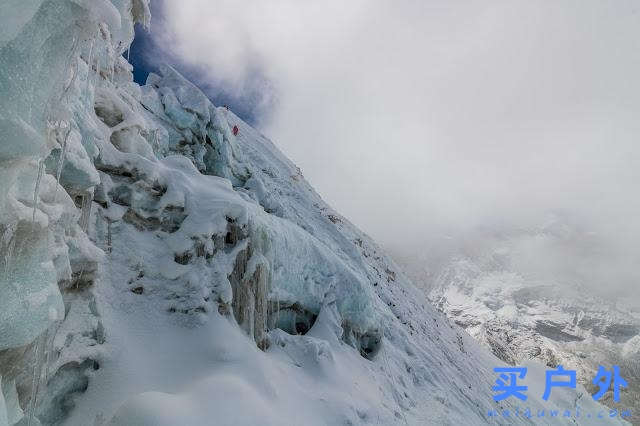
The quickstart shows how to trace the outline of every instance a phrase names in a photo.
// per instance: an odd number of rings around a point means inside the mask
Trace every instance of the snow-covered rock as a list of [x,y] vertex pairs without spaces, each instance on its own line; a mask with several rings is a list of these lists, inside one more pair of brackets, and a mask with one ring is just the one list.
[[[3,3],[0,24],[0,71],[0,332],[1,422],[12,424],[74,425],[331,424],[479,424],[487,422],[487,410],[516,409],[515,401],[493,402],[490,389],[495,379],[492,369],[500,362],[435,310],[371,239],[324,203],[295,166],[269,140],[224,108],[215,107],[199,90],[167,65],[142,88],[132,82],[132,68],[121,56],[132,40],[135,21],[149,25],[148,0],[41,0]],[[572,409],[585,391],[581,388],[543,406],[539,395],[530,395],[530,409]],[[498,417],[490,422],[533,424],[535,419]],[[583,397],[581,408],[596,411],[603,407]]]

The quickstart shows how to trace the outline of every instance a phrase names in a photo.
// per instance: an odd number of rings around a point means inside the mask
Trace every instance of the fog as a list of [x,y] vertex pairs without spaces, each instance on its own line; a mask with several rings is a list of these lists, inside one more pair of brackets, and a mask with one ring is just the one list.
[[331,205],[401,258],[417,259],[430,269],[457,252],[480,252],[504,241],[518,253],[518,267],[524,273],[570,283],[576,281],[639,301],[640,179],[640,5],[634,1],[493,1],[275,0],[267,2],[256,0],[167,0],[160,4],[162,18],[154,22],[152,36],[181,61],[199,68],[210,89],[237,93],[262,87],[263,95],[253,108],[258,127],[300,166],[305,176]]

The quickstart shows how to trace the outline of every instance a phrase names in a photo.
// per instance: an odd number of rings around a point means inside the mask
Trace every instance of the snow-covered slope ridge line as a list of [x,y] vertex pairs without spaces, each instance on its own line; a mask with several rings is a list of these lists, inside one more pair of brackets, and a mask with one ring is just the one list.
[[[151,75],[143,88],[132,82],[132,67],[121,57],[132,41],[134,22],[150,24],[147,0],[8,0],[0,6],[0,244],[0,425],[169,425],[236,424],[484,424],[489,407],[514,409],[513,402],[493,404],[490,389],[497,360],[432,309],[373,241],[325,204],[297,170],[269,141],[225,109],[216,107],[194,86],[168,66]],[[575,394],[563,392],[556,403],[566,409],[576,406]],[[531,395],[530,409],[542,408],[539,396]],[[229,129],[238,126],[238,136]]]

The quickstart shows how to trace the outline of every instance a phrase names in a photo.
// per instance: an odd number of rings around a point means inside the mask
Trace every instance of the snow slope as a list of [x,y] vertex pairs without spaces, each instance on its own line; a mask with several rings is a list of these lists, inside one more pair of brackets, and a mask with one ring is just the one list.
[[[492,401],[493,368],[500,362],[434,309],[371,239],[324,203],[296,168],[271,142],[226,109],[213,106],[199,90],[167,66],[141,87],[132,82],[132,69],[122,56],[132,41],[134,21],[148,25],[150,17],[147,0],[11,0],[2,4],[0,43],[0,181],[4,190],[0,195],[0,378],[0,426],[19,424],[69,425],[432,424],[485,424],[489,408],[513,410],[518,404],[510,400],[497,404]],[[556,392],[552,401],[542,404],[538,388],[526,403],[531,410],[576,407],[597,412],[603,408],[586,397],[584,390]],[[489,422],[535,424],[535,419],[498,417]],[[539,366],[532,365],[532,388],[538,387]],[[558,418],[549,422],[570,423],[574,420]]]

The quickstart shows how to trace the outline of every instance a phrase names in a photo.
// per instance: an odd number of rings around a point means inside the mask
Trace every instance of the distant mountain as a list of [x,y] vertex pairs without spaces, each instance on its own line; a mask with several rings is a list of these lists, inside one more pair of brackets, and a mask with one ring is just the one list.
[[510,364],[518,364],[526,360],[537,360],[550,367],[561,365],[578,371],[578,378],[591,392],[595,388],[591,382],[599,366],[619,365],[630,388],[623,390],[620,404],[613,403],[611,393],[604,396],[604,402],[613,407],[633,407],[636,413],[640,411],[640,313],[627,306],[623,301],[613,301],[592,295],[586,287],[562,285],[527,280],[520,275],[502,268],[499,261],[460,258],[449,263],[434,280],[428,295],[435,306],[501,359]]

